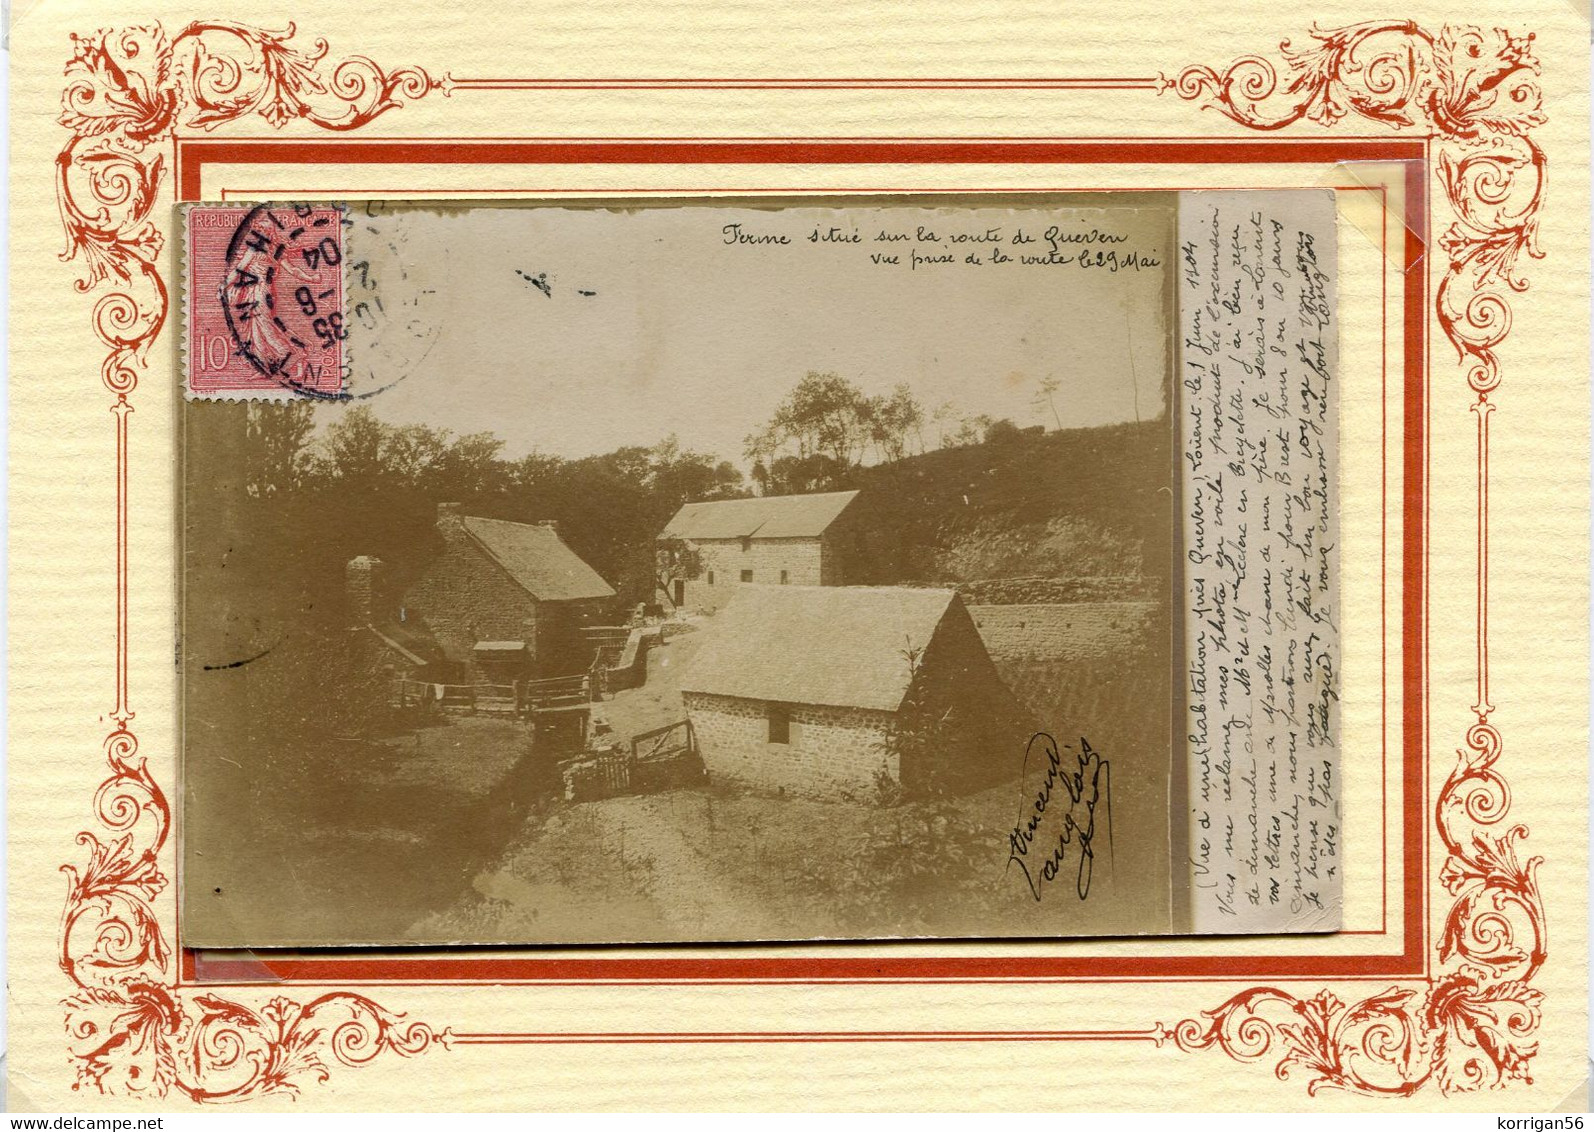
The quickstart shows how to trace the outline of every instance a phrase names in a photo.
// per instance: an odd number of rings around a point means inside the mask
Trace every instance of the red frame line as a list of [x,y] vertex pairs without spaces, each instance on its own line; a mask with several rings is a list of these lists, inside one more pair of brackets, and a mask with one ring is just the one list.
[[[428,189],[412,187],[363,187],[358,192],[370,196],[413,198],[431,196],[454,200],[474,193],[493,197],[553,195],[560,198],[654,195],[665,196],[702,196],[725,193],[723,185],[703,187],[615,187],[587,190],[552,190],[544,186],[515,186],[486,189]],[[346,188],[310,188],[300,185],[290,187],[220,188],[219,199],[347,199],[354,193]],[[1339,931],[1338,937],[1386,934],[1387,930],[1387,803],[1387,745],[1380,743],[1380,774],[1381,798],[1380,823],[1381,880],[1380,885],[1381,929]],[[1057,186],[961,186],[916,189],[923,194],[1067,193],[1071,194],[1120,193],[1122,189]],[[1388,193],[1384,185],[1340,184],[1309,186],[1314,188],[1331,187],[1340,192],[1377,192],[1380,202],[1381,222],[1379,244],[1381,259],[1387,261]],[[1384,633],[1387,622],[1387,594],[1380,588],[1380,688],[1387,677],[1387,644]],[[826,186],[825,194],[883,194],[877,186]],[[1135,191],[1151,192],[1217,190],[1228,186],[1181,185],[1176,187],[1146,186]],[[797,191],[789,188],[737,190],[737,195],[789,196]],[[1380,564],[1387,557],[1387,516],[1380,511]],[[1381,483],[1387,483],[1387,436],[1381,438]],[[1380,273],[1381,313],[1387,310],[1388,291],[1387,272]],[[1387,356],[1380,354],[1381,398],[1387,394]],[[1381,697],[1380,736],[1387,729],[1387,697]]]
[[[459,198],[474,195],[510,199],[517,195],[564,197],[607,197],[645,195],[703,197],[711,196],[788,197],[803,195],[901,195],[901,190],[867,186],[827,186],[821,194],[789,188],[739,188],[729,193],[724,186],[612,187],[597,189],[554,189],[544,186],[512,186],[484,189],[430,189],[407,186],[363,187],[356,191],[367,194],[393,194],[392,200],[420,197]],[[1062,185],[974,186],[917,187],[914,194],[935,196],[997,194],[1120,194],[1128,190],[1119,188],[1077,187]],[[266,199],[282,200],[348,199],[355,189],[299,186],[285,187],[219,188],[218,199],[224,202]],[[1159,192],[1221,190],[1233,186],[1139,186],[1133,192]],[[1384,186],[1321,184],[1308,187],[1352,191],[1375,192],[1387,196]]]
[[927,142],[896,139],[825,141],[821,140],[681,141],[586,139],[527,141],[384,139],[180,139],[174,143],[175,181],[180,202],[200,200],[200,171],[205,164],[526,164],[957,164],[980,163],[1068,164],[1249,163],[1319,163],[1422,159],[1425,144],[1412,140],[1300,139],[1240,140],[1205,142],[1144,141],[1048,141],[965,139]]
[[[1234,980],[1261,978],[1397,978],[1426,974],[1426,648],[1427,506],[1426,273],[1413,270],[1427,258],[1426,139],[1223,139],[1135,140],[917,139],[687,140],[623,139],[461,140],[364,139],[360,140],[177,139],[173,146],[178,200],[198,201],[206,164],[549,164],[1058,164],[1331,163],[1343,161],[1402,161],[1406,163],[1403,330],[1403,525],[1401,610],[1403,935],[1399,954],[1271,956],[884,956],[759,956],[754,950],[718,957],[418,957],[297,955],[271,961],[270,969],[282,982],[379,983],[537,982],[563,985],[664,984],[1130,981],[1165,979]],[[193,950],[181,948],[180,983],[195,982]],[[1070,1040],[995,1035],[987,1040]],[[832,1040],[910,1040],[846,1035]],[[548,1034],[536,1040],[576,1040],[570,1035]],[[476,1035],[477,1040],[509,1041],[506,1035]],[[755,1036],[736,1035],[722,1041],[760,1040]],[[874,192],[923,192],[875,187]],[[939,1040],[978,1040],[964,1034]],[[937,1040],[920,1032],[912,1040]],[[645,1040],[617,1035],[605,1040]]]
[[901,78],[823,78],[781,77],[759,78],[635,78],[581,77],[536,79],[479,77],[455,78],[448,76],[439,81],[445,97],[461,91],[640,90],[957,90],[980,89],[1039,90],[1148,90],[1157,93],[1173,84],[1160,74],[1153,76],[1108,78],[1035,78],[1013,77],[970,78],[946,77]]
[[867,1031],[627,1032],[602,1033],[558,1032],[448,1032],[443,1040],[449,1045],[621,1044],[713,1044],[952,1042],[1148,1042],[1160,1047],[1172,1034],[1163,1026],[1140,1030],[1012,1031]]

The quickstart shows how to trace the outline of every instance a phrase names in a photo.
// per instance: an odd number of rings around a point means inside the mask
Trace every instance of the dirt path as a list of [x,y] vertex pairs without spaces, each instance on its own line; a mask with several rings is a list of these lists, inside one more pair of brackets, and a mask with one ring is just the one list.
[[613,800],[618,804],[621,834],[617,850],[623,859],[632,860],[631,873],[645,867],[648,890],[657,900],[661,917],[672,927],[677,938],[703,935],[714,923],[724,924],[727,908],[755,923],[762,923],[767,917],[758,895],[724,875],[723,863],[717,865],[689,841],[683,830],[702,827],[709,800],[699,793],[677,791],[665,794]]
[[[583,941],[593,938],[638,942],[723,936],[728,923],[745,924],[748,937],[777,935],[778,912],[722,860],[716,861],[693,843],[688,831],[705,829],[714,800],[697,791],[674,791],[657,795],[620,797],[574,807],[551,818],[500,862],[478,874],[473,890],[492,904],[474,911],[485,919],[474,926],[490,936],[556,938],[568,932]],[[451,915],[416,926],[426,935],[454,919]]]
[[651,650],[648,657],[646,683],[641,687],[618,692],[610,699],[594,707],[594,720],[601,719],[608,724],[617,740],[627,742],[631,736],[673,723],[686,717],[680,691],[680,675],[702,640],[702,632],[688,632],[671,637],[666,643]]

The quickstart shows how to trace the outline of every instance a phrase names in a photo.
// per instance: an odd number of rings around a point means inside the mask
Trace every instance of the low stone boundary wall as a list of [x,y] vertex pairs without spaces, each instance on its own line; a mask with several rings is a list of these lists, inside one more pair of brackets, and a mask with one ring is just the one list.
[[1146,648],[1148,634],[1159,619],[1161,607],[1155,602],[1113,602],[1099,603],[972,604],[967,607],[989,652],[998,661],[1012,659],[1062,659],[1110,662]]

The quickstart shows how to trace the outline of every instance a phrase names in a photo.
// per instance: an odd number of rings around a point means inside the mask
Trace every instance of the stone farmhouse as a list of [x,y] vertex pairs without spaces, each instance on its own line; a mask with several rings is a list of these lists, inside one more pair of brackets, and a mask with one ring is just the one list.
[[350,560],[345,566],[345,601],[354,659],[360,668],[372,674],[441,681],[450,664],[435,640],[415,623],[410,623],[388,593],[385,565],[381,559],[363,555]]
[[701,567],[693,577],[678,571],[662,580],[666,605],[709,611],[724,605],[742,584],[841,586],[854,580],[863,546],[863,531],[857,519],[856,490],[801,495],[756,497],[684,504],[658,536],[659,543],[685,543],[695,550]]
[[705,639],[681,678],[682,696],[707,775],[770,791],[836,800],[881,802],[898,789],[911,796],[972,791],[1011,775],[1020,760],[1026,720],[995,668],[962,601],[951,590],[896,587],[753,586],[737,586],[735,596],[704,630]]
[[604,624],[613,612],[615,590],[561,539],[556,523],[525,524],[462,515],[458,503],[438,504],[437,527],[444,549],[396,602],[385,593],[380,560],[361,556],[346,567],[350,628],[367,636],[391,674],[444,683],[480,681],[497,684],[582,672],[593,656],[581,629]]

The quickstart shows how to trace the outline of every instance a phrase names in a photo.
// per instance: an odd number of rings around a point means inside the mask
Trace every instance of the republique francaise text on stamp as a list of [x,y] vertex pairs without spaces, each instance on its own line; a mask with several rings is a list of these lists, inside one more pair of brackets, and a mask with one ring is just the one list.
[[265,203],[250,208],[209,204],[188,209],[184,233],[188,308],[186,322],[186,395],[197,399],[280,398],[342,399],[345,386],[345,349],[343,209],[335,205]]

